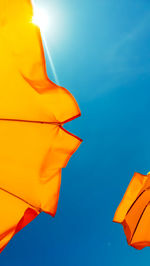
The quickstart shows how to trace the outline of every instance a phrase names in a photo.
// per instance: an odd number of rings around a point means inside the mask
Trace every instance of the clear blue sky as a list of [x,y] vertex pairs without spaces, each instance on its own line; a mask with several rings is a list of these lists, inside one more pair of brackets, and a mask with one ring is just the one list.
[[[84,139],[83,143],[69,163],[67,168],[63,170],[62,183],[59,204],[56,217],[52,218],[45,214],[42,214],[23,230],[17,234],[0,256],[0,265],[5,266],[94,266],[124,266],[128,265],[145,266],[149,265],[150,248],[138,251],[128,246],[121,226],[112,223],[114,213],[123,195],[132,176],[135,171],[145,174],[150,170],[150,1],[143,0],[40,0],[50,13],[55,9],[56,15],[57,27],[52,29],[46,36],[60,84],[70,90],[77,100],[82,112],[82,117],[66,125],[67,129]],[[53,79],[49,63],[47,62],[49,76]]]

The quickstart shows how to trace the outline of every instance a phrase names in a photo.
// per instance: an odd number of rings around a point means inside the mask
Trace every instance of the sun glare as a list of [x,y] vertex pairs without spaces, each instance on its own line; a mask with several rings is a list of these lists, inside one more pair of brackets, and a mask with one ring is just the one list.
[[34,7],[33,14],[32,23],[33,23],[39,27],[42,31],[46,31],[48,29],[49,23],[49,17],[47,12],[45,12],[47,11],[43,9],[38,7]]

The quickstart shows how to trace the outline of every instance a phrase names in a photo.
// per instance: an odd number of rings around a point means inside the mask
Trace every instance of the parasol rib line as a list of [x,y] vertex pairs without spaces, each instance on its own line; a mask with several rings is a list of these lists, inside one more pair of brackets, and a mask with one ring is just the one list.
[[143,190],[132,204],[126,214],[127,215],[130,211],[139,198],[143,195],[143,193],[147,191],[148,190],[150,190],[150,187],[146,188],[148,189]]
[[17,122],[33,123],[44,124],[49,124],[61,126],[62,124],[63,123],[55,122],[41,121],[36,120],[38,121],[34,120],[29,120],[15,119],[0,118],[0,121],[4,121]]
[[18,199],[24,202],[29,205],[33,208],[39,210],[37,211],[41,212],[43,211],[39,208],[35,206],[34,206],[30,203],[18,196],[0,187],[0,190],[5,192],[11,195],[12,196],[13,196]]

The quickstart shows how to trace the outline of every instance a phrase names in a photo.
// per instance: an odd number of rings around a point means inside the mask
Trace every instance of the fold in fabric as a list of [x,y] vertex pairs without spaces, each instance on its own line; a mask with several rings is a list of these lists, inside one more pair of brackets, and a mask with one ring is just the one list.
[[116,211],[113,221],[122,224],[125,232],[128,244],[132,246],[137,249],[141,249],[147,246],[150,246],[150,232],[149,228],[150,218],[150,175],[142,175],[138,173],[135,173],[132,179],[122,200]]
[[71,156],[77,149],[81,143],[81,139],[68,132],[63,128],[63,124],[81,115],[80,110],[73,96],[64,88],[58,86],[49,80],[46,70],[46,66],[43,47],[39,28],[32,23],[33,10],[30,0],[0,0],[0,51],[1,63],[0,80],[1,84],[0,93],[0,191],[0,251],[2,251],[12,237],[27,224],[35,218],[39,213],[43,211],[53,216],[56,214],[57,207],[61,182],[61,169],[66,166]]

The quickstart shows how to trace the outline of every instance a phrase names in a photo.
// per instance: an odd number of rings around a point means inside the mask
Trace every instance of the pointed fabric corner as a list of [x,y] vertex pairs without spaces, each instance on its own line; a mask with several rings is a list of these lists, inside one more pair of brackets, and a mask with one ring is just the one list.
[[58,86],[49,80],[46,70],[46,66],[43,47],[39,28],[32,24],[32,19],[33,11],[31,1],[27,0],[16,0],[12,1],[4,0],[0,0],[0,32],[1,38],[0,47],[1,65],[0,80],[1,84],[0,95],[0,197],[0,251],[2,251],[9,241],[15,234],[36,217],[39,213],[43,211],[53,216],[56,214],[57,207],[61,182],[61,169],[66,166],[70,158],[80,145],[81,139],[71,134],[63,128],[63,124],[80,116],[80,110],[73,96],[64,88]]
[[16,233],[33,220],[39,213],[39,211],[28,204],[24,201],[13,195],[1,189],[0,190],[0,252],[5,248],[7,244],[14,235]]
[[150,175],[142,175],[138,173],[135,173],[132,179],[122,200],[116,211],[113,221],[122,224],[125,232],[128,244],[133,247],[137,249],[141,249],[147,246],[150,246],[150,232],[149,228],[150,218]]

